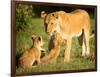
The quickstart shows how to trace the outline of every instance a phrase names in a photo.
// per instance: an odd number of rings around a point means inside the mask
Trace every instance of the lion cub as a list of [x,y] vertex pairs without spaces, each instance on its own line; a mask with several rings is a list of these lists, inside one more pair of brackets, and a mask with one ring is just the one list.
[[21,57],[19,59],[19,66],[23,68],[31,67],[36,60],[38,63],[41,63],[40,59],[41,53],[41,51],[45,51],[46,50],[41,47],[42,45],[43,47],[43,42],[44,44],[42,37],[38,36],[32,35],[32,38],[33,44],[31,48],[23,53]]
[[55,62],[57,57],[59,56],[60,50],[60,45],[64,42],[62,38],[59,34],[60,33],[55,32],[55,33],[52,37],[49,44],[50,46],[49,47],[53,45],[53,47],[51,47],[49,54],[45,56],[41,59],[42,63],[50,63]]

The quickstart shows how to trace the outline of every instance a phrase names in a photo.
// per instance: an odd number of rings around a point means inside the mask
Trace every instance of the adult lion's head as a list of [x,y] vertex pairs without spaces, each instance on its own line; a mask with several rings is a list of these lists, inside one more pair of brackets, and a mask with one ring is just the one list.
[[51,36],[56,32],[58,32],[60,28],[59,27],[60,24],[59,21],[60,18],[57,12],[52,12],[54,13],[47,14],[43,11],[41,12],[41,16],[44,20],[45,30],[45,32]]

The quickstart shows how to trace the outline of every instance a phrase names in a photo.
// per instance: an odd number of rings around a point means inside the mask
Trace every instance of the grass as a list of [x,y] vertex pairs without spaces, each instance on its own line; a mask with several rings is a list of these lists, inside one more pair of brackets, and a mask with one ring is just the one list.
[[[17,74],[34,72],[44,72],[57,71],[72,70],[88,69],[94,69],[95,67],[95,59],[93,58],[82,58],[81,56],[81,52],[82,50],[78,43],[78,42],[77,38],[73,38],[71,52],[71,61],[69,63],[65,63],[63,62],[64,56],[64,44],[63,46],[60,53],[59,57],[57,58],[57,62],[50,64],[44,64],[33,66],[33,67],[29,69],[25,69],[19,68],[16,67],[16,72]],[[44,47],[47,49],[48,45],[47,47],[48,43],[48,36],[46,34],[44,30],[43,21],[41,18],[33,18],[33,24],[32,26],[28,28],[23,31],[21,31],[17,32],[16,39],[16,57],[17,57],[25,50],[31,47],[32,43],[31,37],[32,33],[36,33],[38,35],[42,35],[43,38],[45,43]],[[90,49],[91,53],[93,53],[94,55],[95,49],[95,39],[93,38],[91,39],[90,40]],[[95,19],[91,18],[91,32],[94,28],[94,20]]]

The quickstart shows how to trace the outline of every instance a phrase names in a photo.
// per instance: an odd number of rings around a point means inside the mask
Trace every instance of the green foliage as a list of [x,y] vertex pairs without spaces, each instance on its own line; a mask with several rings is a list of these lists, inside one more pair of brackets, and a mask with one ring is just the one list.
[[32,25],[32,16],[35,14],[32,12],[33,10],[32,11],[33,7],[32,5],[26,5],[18,4],[20,5],[16,5],[16,29],[17,31],[22,30],[25,28],[29,27],[30,25],[31,23]]

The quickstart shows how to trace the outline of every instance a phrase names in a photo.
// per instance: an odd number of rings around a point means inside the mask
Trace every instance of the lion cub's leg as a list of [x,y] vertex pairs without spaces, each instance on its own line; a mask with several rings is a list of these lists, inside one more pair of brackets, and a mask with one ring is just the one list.
[[69,62],[70,60],[70,52],[71,48],[72,38],[71,38],[67,39],[66,43],[67,41],[66,46],[64,56],[64,62]]
[[40,64],[41,62],[40,58],[41,56],[41,52],[40,50],[36,59],[37,63]]

